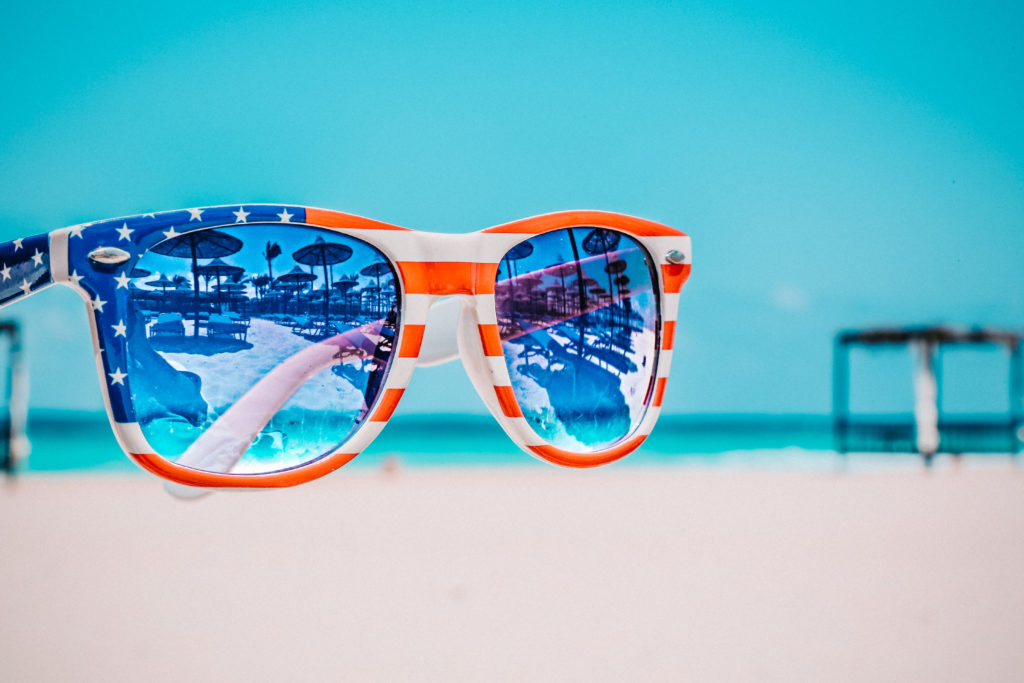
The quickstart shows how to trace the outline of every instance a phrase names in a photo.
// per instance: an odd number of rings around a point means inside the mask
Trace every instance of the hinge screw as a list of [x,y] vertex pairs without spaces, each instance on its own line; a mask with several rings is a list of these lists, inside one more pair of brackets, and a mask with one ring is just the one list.
[[129,260],[131,256],[129,252],[116,247],[100,247],[89,253],[88,258],[95,263],[107,265],[115,265],[123,263]]
[[684,252],[677,250],[672,250],[667,253],[665,258],[669,263],[676,264],[683,264],[686,260],[686,255]]

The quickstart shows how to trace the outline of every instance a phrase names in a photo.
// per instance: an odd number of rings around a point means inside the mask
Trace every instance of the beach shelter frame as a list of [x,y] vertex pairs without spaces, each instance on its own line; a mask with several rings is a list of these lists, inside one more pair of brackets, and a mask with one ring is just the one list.
[[[835,337],[833,355],[833,432],[836,450],[840,453],[855,452],[917,452],[928,462],[938,453],[993,452],[1018,454],[1024,442],[1024,364],[1022,335],[1011,331],[990,329],[961,329],[944,326],[886,327],[841,331]],[[957,347],[1002,347],[1008,352],[1008,410],[1003,417],[950,415],[942,413],[943,377],[943,350]],[[853,348],[911,348],[914,355],[914,375],[915,405],[912,418],[854,414],[850,408],[850,355]]]
[[[372,442],[395,411],[419,358],[430,308],[440,299],[456,296],[462,305],[457,329],[458,351],[471,381],[487,407],[512,440],[529,453],[548,462],[571,467],[590,467],[614,461],[637,449],[651,431],[662,406],[671,363],[679,294],[691,271],[691,241],[684,232],[652,221],[603,211],[567,211],[532,217],[463,235],[416,231],[345,213],[294,205],[244,204],[161,212],[82,224],[0,245],[0,266],[11,268],[12,277],[0,284],[0,305],[10,303],[56,283],[76,290],[87,303],[99,376],[112,427],[121,446],[139,466],[178,485],[186,495],[190,487],[234,489],[290,486],[320,477],[347,463]],[[260,474],[208,472],[186,467],[157,455],[145,438],[133,411],[123,326],[128,316],[129,291],[119,284],[146,251],[166,239],[194,231],[254,224],[303,225],[348,235],[373,245],[389,259],[397,275],[396,292],[400,312],[394,350],[385,381],[367,417],[340,448],[300,467]],[[636,431],[614,446],[594,452],[578,453],[552,446],[537,434],[523,416],[513,391],[498,329],[494,293],[499,260],[515,245],[542,233],[576,227],[610,229],[631,235],[648,253],[655,267],[658,316],[656,367],[646,397],[647,410]]]

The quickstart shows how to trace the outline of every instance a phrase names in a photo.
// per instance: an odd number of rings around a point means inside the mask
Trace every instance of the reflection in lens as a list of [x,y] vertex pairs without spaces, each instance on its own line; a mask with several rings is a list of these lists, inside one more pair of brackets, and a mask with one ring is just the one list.
[[141,257],[132,273],[147,273],[129,286],[129,317],[125,320],[131,396],[136,418],[149,444],[161,456],[197,469],[216,472],[267,473],[307,463],[335,450],[362,423],[380,391],[389,366],[399,317],[394,270],[378,249],[357,239],[315,227],[252,225],[201,230],[175,236],[156,245]]
[[499,330],[515,396],[527,421],[540,436],[557,447],[576,452],[588,452],[607,448],[635,431],[647,408],[656,363],[658,307],[651,261],[644,249],[628,235],[603,228],[581,227],[544,233],[511,248],[499,264],[495,293]]

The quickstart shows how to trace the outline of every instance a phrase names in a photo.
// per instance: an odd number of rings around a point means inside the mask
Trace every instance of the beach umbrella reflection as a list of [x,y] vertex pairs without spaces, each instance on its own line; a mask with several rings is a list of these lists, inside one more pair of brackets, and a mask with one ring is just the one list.
[[155,302],[157,310],[166,308],[167,298],[166,296],[168,287],[173,287],[176,283],[165,275],[159,277],[142,283],[154,289],[159,287],[162,295],[160,298],[159,302]]
[[516,262],[531,255],[534,250],[533,244],[526,241],[512,247],[505,255],[506,271],[508,272],[510,287],[511,305],[510,309],[514,318],[515,312],[517,270]]
[[153,246],[149,249],[158,254],[174,257],[190,259],[193,284],[193,336],[199,336],[199,319],[198,258],[217,258],[237,253],[244,245],[240,239],[216,230],[207,229],[194,231],[169,238]]
[[584,312],[587,306],[587,299],[585,290],[583,270],[576,238],[576,229],[568,229],[566,232],[568,237],[573,257],[573,264],[576,270],[579,310],[579,314],[576,318],[577,322],[578,338],[576,351],[578,356],[583,358],[585,351],[585,342],[586,320],[587,316]]
[[143,283],[151,287],[160,287],[163,293],[166,294],[166,289],[176,284],[175,282],[166,276],[161,276],[161,277]]
[[607,253],[614,250],[617,246],[621,238],[621,234],[613,231],[602,228],[594,228],[584,239],[582,245],[584,250],[591,255],[595,255],[599,253]]
[[390,266],[384,262],[375,262],[361,269],[360,274],[375,277],[376,283],[374,290],[376,293],[376,310],[379,314],[382,310],[381,303],[381,287],[380,280],[381,276],[391,273]]
[[534,293],[536,289],[542,282],[542,277],[531,274],[526,274],[516,278],[520,284],[525,288],[525,299],[527,310],[527,314],[532,315],[536,313],[534,309]]
[[344,278],[332,284],[333,288],[338,289],[342,295],[343,308],[346,314],[350,313],[348,304],[349,298],[349,292],[358,284],[357,280],[349,278]]
[[[611,279],[613,274],[610,269],[612,263],[609,257],[609,252],[615,250],[621,239],[620,233],[601,228],[594,228],[584,239],[582,245],[584,250],[591,255],[603,254],[606,262],[605,270],[608,275],[608,290],[611,291],[612,287]],[[625,269],[625,262],[622,262],[622,268]]]
[[[626,270],[627,266],[626,262],[621,259],[617,259],[607,263],[604,269],[608,277],[608,284],[609,300],[611,304],[611,293],[613,290],[613,276],[618,276]],[[613,315],[616,309],[612,307]]]
[[313,243],[299,249],[293,253],[293,259],[300,263],[311,266],[320,265],[323,269],[325,285],[323,290],[324,306],[324,333],[326,335],[329,323],[330,291],[332,286],[331,275],[328,267],[346,261],[352,256],[353,252],[351,248],[343,244],[327,242],[319,235]]
[[221,277],[228,277],[240,275],[245,272],[244,268],[226,263],[219,258],[215,258],[207,264],[198,266],[196,272],[207,278],[207,283],[212,275],[217,281],[217,297],[218,305],[221,301]]
[[[128,277],[132,279],[139,279],[147,277],[151,275],[151,271],[141,268],[135,267],[128,273]],[[136,289],[135,283],[128,283],[128,287],[131,289]]]
[[302,270],[300,266],[295,266],[292,270],[274,279],[280,286],[294,290],[296,301],[296,313],[298,313],[298,305],[300,292],[311,282],[316,280],[316,275]]
[[223,293],[227,295],[229,299],[233,298],[237,298],[242,295],[248,290],[244,283],[224,282],[217,285],[216,289],[219,293]]
[[561,282],[562,296],[562,315],[568,315],[568,309],[566,296],[567,290],[565,278],[577,272],[577,263],[573,262],[563,262],[547,269],[547,271],[559,277]]

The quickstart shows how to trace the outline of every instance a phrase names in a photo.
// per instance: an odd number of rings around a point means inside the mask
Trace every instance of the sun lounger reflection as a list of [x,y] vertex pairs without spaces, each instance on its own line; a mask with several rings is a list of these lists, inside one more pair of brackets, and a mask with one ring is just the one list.
[[159,337],[163,336],[172,337],[183,337],[185,334],[185,327],[182,314],[177,313],[164,313],[157,316],[156,321],[149,327],[149,337]]
[[247,335],[248,325],[238,318],[233,318],[223,314],[211,314],[206,324],[207,336],[211,337],[226,336],[245,341]]

